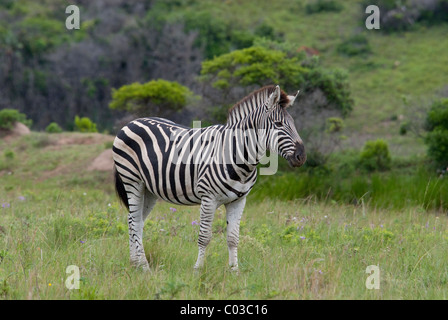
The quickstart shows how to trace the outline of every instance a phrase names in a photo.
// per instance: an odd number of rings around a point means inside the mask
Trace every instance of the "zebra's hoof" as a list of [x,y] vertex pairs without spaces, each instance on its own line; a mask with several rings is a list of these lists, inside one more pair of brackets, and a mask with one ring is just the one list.
[[231,269],[230,270],[232,274],[239,275],[239,270],[238,266],[233,266],[229,268]]
[[199,276],[203,274],[204,272],[204,265],[195,265],[193,269],[193,273],[195,276]]
[[150,264],[146,261],[144,262],[131,262],[131,265],[135,268],[139,270],[141,270],[145,272],[149,272],[151,271],[149,265]]

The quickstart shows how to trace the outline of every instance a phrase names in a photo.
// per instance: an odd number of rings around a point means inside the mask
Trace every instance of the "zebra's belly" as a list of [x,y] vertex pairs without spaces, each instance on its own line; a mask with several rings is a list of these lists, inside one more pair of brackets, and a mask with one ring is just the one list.
[[191,189],[184,193],[177,193],[172,190],[168,190],[168,195],[164,193],[151,192],[156,194],[160,199],[173,204],[180,205],[201,205],[201,198],[205,196],[213,199],[219,204],[226,204],[234,201],[247,195],[250,191],[253,185],[254,184],[244,184],[232,185],[231,189],[227,189],[219,188],[219,192],[215,191],[216,186],[213,188],[207,185],[205,186],[197,182],[195,190]]
[[185,184],[181,186],[177,186],[172,184],[166,183],[168,184],[163,183],[158,187],[153,185],[148,188],[150,192],[156,195],[160,199],[173,204],[184,205],[197,205],[201,203],[201,198],[199,194],[194,190],[194,186]]
[[217,180],[213,181],[208,180],[207,182],[199,178],[198,185],[198,192],[201,196],[205,196],[212,199],[216,201],[219,205],[228,203],[233,202],[241,198],[246,196],[250,191],[254,185],[255,181],[245,182],[247,183],[242,183],[235,181],[229,181],[221,182]]

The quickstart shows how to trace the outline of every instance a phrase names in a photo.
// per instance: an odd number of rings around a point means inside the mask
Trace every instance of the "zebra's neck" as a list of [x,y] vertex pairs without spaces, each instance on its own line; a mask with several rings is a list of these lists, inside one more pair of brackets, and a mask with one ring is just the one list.
[[232,159],[232,164],[234,164],[241,170],[240,174],[247,176],[255,170],[260,161],[266,154],[267,147],[266,140],[266,130],[260,126],[260,119],[259,121],[260,112],[255,111],[243,119],[231,125],[227,124],[224,131],[224,138],[230,147],[226,149],[227,157]]
[[270,94],[274,91],[275,87],[273,86],[267,86],[253,92],[235,104],[229,111],[227,122],[228,125],[232,125],[237,123],[243,120],[249,116],[256,110],[264,107],[267,100]]

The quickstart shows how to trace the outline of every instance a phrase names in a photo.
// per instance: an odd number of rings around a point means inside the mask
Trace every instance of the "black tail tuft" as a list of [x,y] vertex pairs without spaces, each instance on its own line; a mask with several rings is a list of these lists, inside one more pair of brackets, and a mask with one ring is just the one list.
[[122,181],[119,174],[115,168],[115,186],[117,194],[121,200],[122,202],[126,207],[129,211],[129,205],[128,201],[127,194]]

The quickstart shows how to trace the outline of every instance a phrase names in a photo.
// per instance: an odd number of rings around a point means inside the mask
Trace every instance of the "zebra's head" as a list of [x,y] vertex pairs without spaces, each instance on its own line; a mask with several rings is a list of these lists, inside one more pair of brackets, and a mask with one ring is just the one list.
[[267,110],[266,113],[266,119],[268,132],[267,143],[268,149],[275,152],[287,160],[292,167],[301,167],[306,161],[306,154],[303,142],[298,133],[294,123],[294,120],[288,112],[286,108],[292,106],[299,92],[295,96],[291,96],[282,91],[278,85],[270,95],[266,103]]

